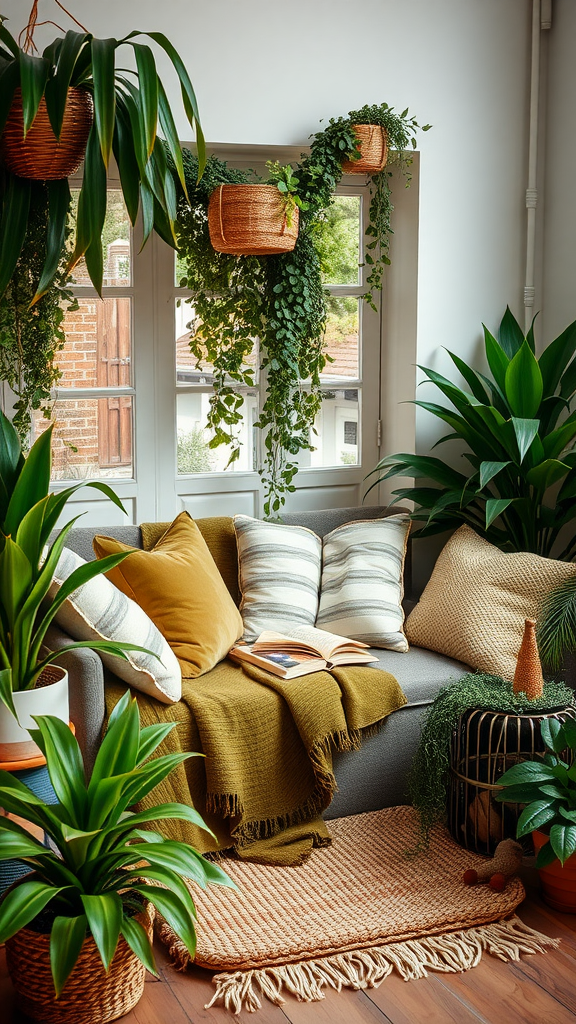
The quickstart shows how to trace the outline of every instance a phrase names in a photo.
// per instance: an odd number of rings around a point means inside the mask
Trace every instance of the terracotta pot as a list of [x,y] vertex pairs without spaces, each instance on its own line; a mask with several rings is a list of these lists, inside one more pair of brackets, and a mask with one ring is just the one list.
[[44,97],[41,100],[37,114],[25,138],[24,134],[21,90],[17,87],[1,140],[2,157],[9,169],[17,176],[35,180],[57,180],[67,178],[77,170],[83,158],[93,118],[92,97],[84,88],[69,88],[60,136],[56,138],[51,126]]
[[12,693],[18,717],[17,721],[3,703],[0,704],[0,761],[19,761],[38,757],[42,753],[32,739],[28,730],[37,728],[32,716],[49,714],[69,723],[68,673],[58,666],[48,666],[40,676],[41,684],[32,689]]
[[348,174],[375,174],[380,172],[387,163],[387,137],[385,129],[378,125],[353,125],[353,130],[358,140],[361,155],[359,160],[345,159],[342,163],[342,172]]
[[[558,859],[546,867],[538,869],[542,886],[542,894],[545,902],[558,911],[566,913],[576,913],[576,853],[568,858],[563,866]],[[536,855],[548,840],[548,836],[540,831],[533,831],[532,836]]]
[[236,255],[267,255],[293,251],[298,236],[299,208],[293,209],[290,226],[287,221],[285,204],[279,190],[273,185],[247,184],[223,184],[216,189],[210,197],[208,211],[208,222],[211,244],[216,251]]

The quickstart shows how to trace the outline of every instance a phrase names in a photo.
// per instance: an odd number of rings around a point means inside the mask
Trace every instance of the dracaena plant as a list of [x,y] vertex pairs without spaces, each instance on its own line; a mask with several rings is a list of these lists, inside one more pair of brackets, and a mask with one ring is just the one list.
[[[61,605],[76,589],[119,563],[126,553],[111,556],[80,566],[71,573],[52,600],[47,597],[68,534],[79,517],[67,522],[51,545],[49,539],[69,499],[80,486],[96,487],[124,511],[122,503],[108,485],[100,482],[80,483],[56,493],[50,493],[52,425],[39,436],[25,460],[17,433],[5,415],[0,411],[0,700],[15,714],[12,692],[34,688],[43,669],[64,652],[47,652],[43,646],[47,631]],[[65,649],[89,647],[124,658],[128,650],[145,650],[132,644],[102,641],[84,641],[69,644]]]
[[[63,37],[54,39],[40,54],[33,52],[34,4],[24,49],[20,47],[0,16],[0,133],[5,125],[16,88],[21,90],[24,134],[31,128],[43,97],[55,138],[60,137],[68,89],[76,86],[89,92],[93,100],[94,118],[86,148],[74,243],[67,272],[84,256],[88,273],[97,291],[101,292],[103,272],[102,232],[106,210],[106,175],[111,156],[115,156],[128,215],[133,225],[141,208],[145,241],[154,229],[168,244],[175,246],[176,191],[163,146],[157,135],[158,121],[169,153],[184,190],[185,185],[181,151],[173,114],[162,82],[158,75],[153,50],[146,42],[135,41],[137,36],[149,38],[167,55],[178,77],[186,117],[196,134],[201,172],[204,161],[204,144],[193,87],[182,59],[164,33],[132,31],[121,39],[97,39],[89,31],[67,31]],[[0,296],[12,277],[26,234],[32,182],[6,172],[1,193],[0,237],[1,241]],[[53,282],[63,250],[70,203],[70,187],[67,179],[48,181],[49,219],[47,230],[47,251],[35,298],[39,298]],[[125,70],[120,52],[132,50],[137,70]]]
[[164,818],[184,820],[209,831],[195,809],[179,803],[164,803],[134,814],[127,811],[170,774],[178,764],[195,754],[179,752],[150,758],[176,723],[160,723],[141,728],[137,702],[126,692],[113,711],[88,784],[86,780],[79,744],[66,724],[51,716],[38,716],[32,735],[44,754],[58,803],[47,805],[10,773],[0,770],[0,803],[6,810],[45,830],[57,852],[50,851],[10,818],[0,817],[0,860],[23,860],[35,874],[24,877],[0,903],[0,944],[34,920],[46,908],[51,911],[50,958],[56,996],[61,993],[78,958],[86,936],[90,932],[107,971],[121,935],[150,972],[157,974],[149,939],[134,914],[147,900],[157,908],[194,957],[196,940],[194,902],[183,878],[192,879],[202,887],[215,883],[236,888],[220,867],[206,860],[189,844],[165,839],[153,826]]
[[[541,759],[524,761],[512,767],[501,776],[497,784],[504,787],[495,794],[497,800],[504,803],[526,804],[517,822],[517,838],[536,830],[549,834],[549,840],[539,851],[536,863],[537,867],[546,867],[558,858],[563,866],[568,857],[576,851],[576,763],[572,760],[576,751],[576,721],[568,718],[562,723],[553,718],[541,720],[541,732],[547,751]],[[560,755],[567,750],[572,756],[570,764],[563,760]]]
[[[503,550],[532,552],[549,557],[561,529],[574,523],[576,516],[576,412],[570,412],[576,389],[576,320],[536,358],[533,328],[525,335],[508,307],[496,338],[484,327],[485,353],[490,373],[486,376],[449,351],[451,359],[470,390],[463,389],[431,368],[420,367],[451,405],[418,400],[414,403],[449,425],[452,431],[436,443],[440,446],[455,441],[467,447],[462,456],[468,465],[460,472],[452,464],[430,455],[397,454],[384,457],[367,477],[375,477],[368,490],[390,477],[403,476],[432,481],[394,490],[395,501],[410,499],[416,506],[411,518],[424,525],[415,536],[425,536],[451,529],[466,523]],[[572,528],[559,557],[570,560],[576,552],[576,538]]]

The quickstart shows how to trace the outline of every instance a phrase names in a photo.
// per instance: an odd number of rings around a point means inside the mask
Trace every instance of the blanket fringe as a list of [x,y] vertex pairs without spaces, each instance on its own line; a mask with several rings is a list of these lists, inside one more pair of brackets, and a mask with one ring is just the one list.
[[[326,957],[278,966],[216,974],[212,977],[217,989],[206,1009],[221,1001],[229,1012],[239,1014],[244,1007],[249,1013],[261,1009],[263,996],[276,1005],[284,1004],[283,989],[292,994],[300,1001],[311,1002],[323,999],[327,986],[339,991],[344,987],[355,989],[377,987],[395,969],[405,981],[427,977],[429,970],[444,973],[458,973],[478,966],[484,951],[504,961],[518,961],[521,954],[545,952],[547,947],[557,948],[560,939],[551,938],[525,925],[518,916],[509,919],[464,930],[331,955]],[[160,938],[168,945],[172,962],[182,971],[192,961],[184,946],[164,922],[160,929]]]

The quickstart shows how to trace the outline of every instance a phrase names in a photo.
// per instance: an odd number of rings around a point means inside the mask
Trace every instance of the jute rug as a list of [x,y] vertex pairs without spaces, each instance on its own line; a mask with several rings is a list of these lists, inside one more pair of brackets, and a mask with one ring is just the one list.
[[[333,840],[332,846],[314,852],[304,866],[272,867],[230,860],[222,862],[239,887],[239,892],[214,886],[204,891],[189,881],[198,912],[198,942],[196,964],[221,972],[213,978],[217,989],[209,1006],[220,999],[233,1013],[260,1008],[262,995],[280,1005],[284,988],[306,1002],[323,998],[325,986],[361,988],[376,986],[395,969],[406,981],[427,976],[428,971],[461,972],[477,965],[485,951],[504,960],[518,960],[522,953],[543,952],[558,942],[525,926],[513,912],[526,896],[519,878],[510,879],[503,893],[494,893],[487,885],[467,886],[461,881],[463,872],[483,859],[457,846],[443,827],[433,831],[429,851],[409,859],[405,852],[416,844],[417,830],[415,813],[411,807],[398,807],[329,822]],[[184,970],[190,961],[187,951],[165,923],[159,932],[177,966]]]

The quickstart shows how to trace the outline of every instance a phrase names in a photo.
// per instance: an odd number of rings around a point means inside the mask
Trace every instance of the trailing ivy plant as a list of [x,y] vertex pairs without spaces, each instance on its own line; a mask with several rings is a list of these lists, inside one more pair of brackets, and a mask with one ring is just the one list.
[[36,182],[31,185],[31,202],[24,243],[9,284],[0,301],[0,373],[15,395],[13,423],[22,445],[26,450],[29,443],[32,412],[40,409],[46,418],[50,417],[50,393],[62,374],[55,362],[56,353],[63,347],[65,338],[62,325],[66,312],[79,308],[77,301],[67,287],[66,253],[63,249],[53,283],[38,301],[32,306],[46,256],[47,244],[46,239],[49,214],[48,192],[44,183]]
[[[293,489],[300,451],[314,449],[311,437],[322,400],[320,375],[329,357],[322,351],[327,315],[326,294],[323,284],[324,256],[322,228],[342,174],[342,160],[359,156],[353,124],[377,123],[387,130],[389,148],[397,153],[402,168],[408,173],[410,158],[403,153],[408,145],[415,147],[416,120],[384,104],[351,111],[346,118],[333,119],[313,137],[310,150],[295,167],[268,163],[268,183],[275,184],[284,200],[287,223],[299,209],[299,234],[294,251],[269,257],[235,256],[215,252],[208,237],[207,210],[211,192],[221,184],[254,182],[253,173],[232,169],[212,155],[199,182],[197,158],[185,150],[184,169],[187,194],[179,187],[177,237],[182,271],[180,285],[193,291],[195,316],[189,345],[200,366],[209,362],[213,366],[214,384],[207,424],[212,435],[209,446],[230,445],[229,465],[238,459],[240,451],[237,429],[242,417],[243,391],[255,385],[252,351],[257,338],[260,346],[260,368],[264,373],[265,399],[257,425],[264,437],[264,464],[260,471],[265,485],[264,515],[276,515]],[[366,262],[370,268],[365,297],[373,308],[385,265],[389,263],[390,214],[392,210],[388,170],[372,177]]]

